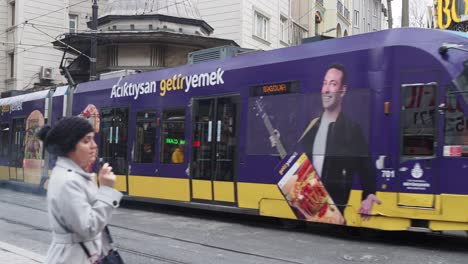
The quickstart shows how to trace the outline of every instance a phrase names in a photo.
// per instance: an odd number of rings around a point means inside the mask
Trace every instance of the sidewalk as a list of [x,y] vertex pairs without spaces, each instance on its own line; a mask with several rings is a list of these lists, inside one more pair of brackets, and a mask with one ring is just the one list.
[[0,263],[17,264],[36,264],[45,262],[45,257],[30,251],[2,242],[0,242]]

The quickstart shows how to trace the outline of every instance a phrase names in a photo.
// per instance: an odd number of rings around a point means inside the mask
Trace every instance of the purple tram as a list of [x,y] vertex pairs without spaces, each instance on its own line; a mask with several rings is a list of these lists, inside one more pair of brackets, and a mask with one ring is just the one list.
[[468,230],[468,211],[462,208],[468,201],[468,180],[463,176],[468,168],[468,121],[464,114],[468,98],[468,34],[448,31],[407,28],[363,34],[270,51],[245,54],[229,59],[165,69],[122,77],[79,84],[74,92],[71,113],[88,119],[95,129],[100,159],[111,164],[118,177],[117,187],[129,199],[283,218],[388,230]]
[[48,176],[48,168],[51,166],[45,166],[51,159],[44,153],[42,143],[35,135],[38,130],[48,122],[53,124],[66,114],[67,105],[67,99],[69,91],[68,86],[61,86],[52,90],[48,89],[41,91],[14,96],[0,99],[0,105],[1,109],[0,118],[0,180],[12,183],[22,183],[43,188]]

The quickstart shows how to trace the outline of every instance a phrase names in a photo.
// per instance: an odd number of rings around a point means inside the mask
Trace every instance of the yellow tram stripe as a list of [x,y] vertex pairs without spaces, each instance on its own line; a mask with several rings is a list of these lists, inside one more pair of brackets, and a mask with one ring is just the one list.
[[214,200],[218,201],[231,202],[235,202],[235,194],[234,183],[232,182],[214,181]]
[[[367,221],[363,220],[359,213],[362,191],[358,190],[352,190],[345,212],[346,224],[352,226],[373,228],[385,230],[406,230],[411,227],[412,219],[427,220],[428,227],[432,230],[468,230],[468,210],[463,210],[464,205],[468,204],[468,195],[443,194],[434,196],[425,194],[406,194],[391,192],[377,192],[376,196],[380,199],[381,205],[374,204],[371,218]],[[260,215],[285,218],[296,219],[296,217],[278,188],[275,184],[241,183],[237,184],[237,201],[239,208],[252,209],[258,209]],[[172,200],[190,202],[190,180],[186,179],[159,177],[135,176],[129,176],[129,195],[139,197]],[[234,183],[228,182],[215,182],[215,200],[231,202],[235,201]],[[198,190],[193,198],[211,200],[212,196],[211,181],[193,180],[192,183],[194,190]],[[413,201],[425,201],[433,200],[431,207],[423,206],[402,206],[401,197],[411,201],[410,205],[419,204]],[[117,188],[121,190],[126,190],[126,176],[118,175]],[[0,179],[8,180],[8,167],[0,166]],[[422,202],[418,205],[429,205]],[[26,179],[30,179],[27,172]]]
[[195,199],[212,200],[212,182],[208,180],[192,180],[192,197]]
[[6,166],[0,166],[0,180],[9,180],[9,168]]
[[24,182],[26,183],[38,185],[40,182],[42,173],[42,169],[40,168],[24,168]]
[[398,198],[398,205],[403,206],[410,206],[423,207],[432,208],[435,206],[434,201],[435,203],[434,195],[428,194],[420,194],[416,195],[408,193],[399,193]]
[[168,178],[162,177],[129,176],[129,195],[132,196],[172,200],[185,201],[190,201],[189,180],[187,179]]
[[[127,192],[127,180],[125,175],[116,175],[117,180],[116,178],[115,189],[116,189],[122,192]],[[96,178],[95,180],[97,180],[97,175]]]

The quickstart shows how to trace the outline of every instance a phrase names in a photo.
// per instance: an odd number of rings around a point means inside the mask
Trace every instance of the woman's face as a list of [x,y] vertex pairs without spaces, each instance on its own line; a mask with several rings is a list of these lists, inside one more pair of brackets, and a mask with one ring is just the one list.
[[94,140],[94,131],[87,134],[76,144],[75,149],[68,154],[68,157],[81,167],[81,168],[86,169],[89,165],[94,163],[96,159],[97,155],[97,145]]

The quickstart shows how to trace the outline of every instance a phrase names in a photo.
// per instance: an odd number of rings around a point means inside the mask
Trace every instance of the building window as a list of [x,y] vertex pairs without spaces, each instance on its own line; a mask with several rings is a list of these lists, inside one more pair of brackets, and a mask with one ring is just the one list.
[[291,45],[298,45],[302,44],[302,39],[307,37],[308,33],[308,31],[303,27],[298,24],[293,22],[292,27],[292,32]]
[[368,32],[369,32],[373,31],[371,29],[371,25],[372,24],[368,23]]
[[282,16],[280,16],[280,40],[286,43],[288,43],[289,39],[288,38],[289,32],[288,25],[288,21],[286,17]]
[[16,10],[15,1],[11,2],[10,3],[10,10],[11,18],[10,23],[11,21],[11,26],[17,25],[16,24]]
[[177,164],[184,163],[184,151],[186,143],[185,132],[185,109],[175,109],[171,110],[163,110],[163,119],[161,135],[161,147],[161,163]]
[[118,46],[109,46],[107,49],[108,53],[107,60],[108,58],[108,62],[107,64],[109,67],[118,66]]
[[151,48],[150,61],[150,65],[154,67],[164,67],[165,65],[165,48],[160,46],[152,46]]
[[156,127],[156,111],[141,111],[137,113],[136,128],[135,140],[134,151],[134,162],[139,163],[153,163],[155,155]]
[[153,30],[153,25],[151,24],[149,24],[149,30]]
[[8,54],[9,58],[9,62],[10,78],[14,78],[15,70],[14,71],[15,66],[14,62],[15,58],[14,53],[10,53]]
[[254,35],[265,40],[268,40],[269,20],[266,16],[263,15],[256,11],[255,10],[254,21],[255,21],[254,26]]
[[72,33],[77,33],[78,29],[78,15],[69,14],[69,32]]
[[130,30],[133,30],[131,31],[135,30],[135,25],[134,24],[130,24]]
[[379,8],[379,4],[378,2],[374,2],[373,15],[376,16],[378,15]]
[[354,10],[354,26],[359,27],[359,12],[358,10]]

